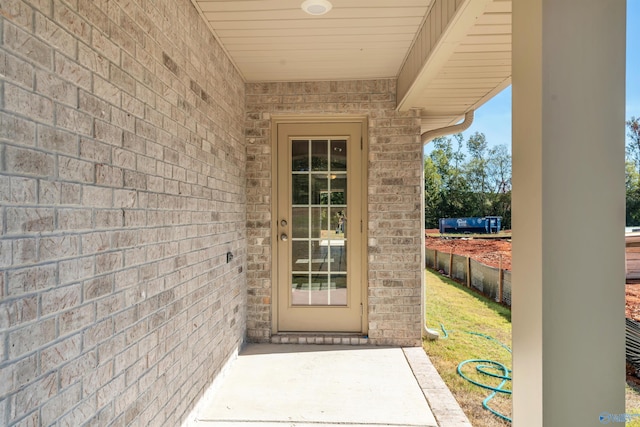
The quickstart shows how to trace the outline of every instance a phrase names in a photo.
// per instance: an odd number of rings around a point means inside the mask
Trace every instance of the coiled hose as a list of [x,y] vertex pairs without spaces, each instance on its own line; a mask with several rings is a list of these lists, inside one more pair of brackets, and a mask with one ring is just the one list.
[[[512,380],[511,374],[512,370],[502,363],[493,360],[483,359],[468,359],[458,364],[457,372],[461,377],[475,385],[493,392],[482,401],[482,407],[489,411],[498,417],[511,423],[512,419],[490,407],[489,402],[499,393],[507,394],[511,395],[513,391],[503,388],[508,382]],[[496,387],[491,386],[472,379],[466,375],[461,371],[464,365],[476,363],[476,371],[481,374],[502,380],[500,384]],[[513,352],[508,346],[492,337],[481,333],[466,331],[466,333],[482,337],[495,342],[501,346],[510,353]],[[444,334],[443,339],[448,338],[449,334],[442,323],[439,323]]]

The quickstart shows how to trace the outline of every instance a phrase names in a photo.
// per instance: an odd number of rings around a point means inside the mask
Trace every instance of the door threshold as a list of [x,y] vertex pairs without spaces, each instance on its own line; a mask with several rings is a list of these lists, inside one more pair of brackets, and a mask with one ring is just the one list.
[[369,341],[368,337],[361,334],[353,333],[335,333],[313,332],[281,332],[271,336],[271,343],[276,344],[305,344],[358,345],[368,345]]

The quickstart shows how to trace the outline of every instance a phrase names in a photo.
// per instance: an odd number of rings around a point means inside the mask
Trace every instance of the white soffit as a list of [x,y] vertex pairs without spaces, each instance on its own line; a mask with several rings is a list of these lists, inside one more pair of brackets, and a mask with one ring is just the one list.
[[323,16],[311,16],[301,9],[302,0],[192,0],[245,79],[249,82],[370,79],[375,78],[392,78],[396,76],[429,7],[431,0],[332,0],[333,9]]
[[463,113],[471,109],[477,109],[511,83],[511,0],[493,0],[471,28],[469,32],[453,50],[451,54],[439,69],[434,72],[433,76],[425,86],[415,94],[414,103],[422,110],[423,122],[423,131],[453,124],[462,119]]
[[[302,0],[191,0],[247,82],[347,80],[385,78],[398,78],[398,110],[422,109],[423,131],[456,123],[468,110],[477,108],[511,83],[511,0],[330,0],[334,7],[327,14],[313,17],[301,9]],[[419,48],[423,54],[411,53]]]

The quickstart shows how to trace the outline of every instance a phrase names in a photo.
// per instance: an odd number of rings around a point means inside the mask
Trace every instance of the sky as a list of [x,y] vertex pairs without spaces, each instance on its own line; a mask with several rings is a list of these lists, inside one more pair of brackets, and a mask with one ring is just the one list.
[[[511,150],[511,85],[475,111],[474,122],[468,130],[462,133],[465,141],[475,132],[480,132],[484,134],[490,146],[505,145]],[[640,0],[627,0],[627,53],[626,76],[626,120],[633,116],[640,117]],[[429,143],[425,147],[425,154],[432,152],[433,144]]]

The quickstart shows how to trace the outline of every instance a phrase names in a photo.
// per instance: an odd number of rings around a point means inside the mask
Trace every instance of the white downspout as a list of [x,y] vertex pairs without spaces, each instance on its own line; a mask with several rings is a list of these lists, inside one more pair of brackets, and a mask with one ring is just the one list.
[[[438,137],[462,132],[470,127],[474,119],[474,110],[472,109],[465,113],[464,119],[461,123],[441,128],[431,130],[421,134],[421,140],[424,146],[425,145],[432,140]],[[431,340],[437,340],[440,336],[439,331],[431,329],[427,326],[425,301],[426,293],[425,287],[426,285],[425,275],[423,273],[421,290],[422,300],[422,337]],[[425,260],[425,241],[424,222],[423,222],[422,245],[422,259]],[[422,172],[422,180],[423,196],[421,197],[422,203],[422,210],[424,213],[424,166]]]
[[462,132],[466,130],[470,127],[473,122],[474,118],[474,110],[472,109],[465,113],[463,122],[453,125],[441,128],[431,130],[421,134],[421,139],[422,143],[426,145],[430,141],[438,137],[454,134]]

